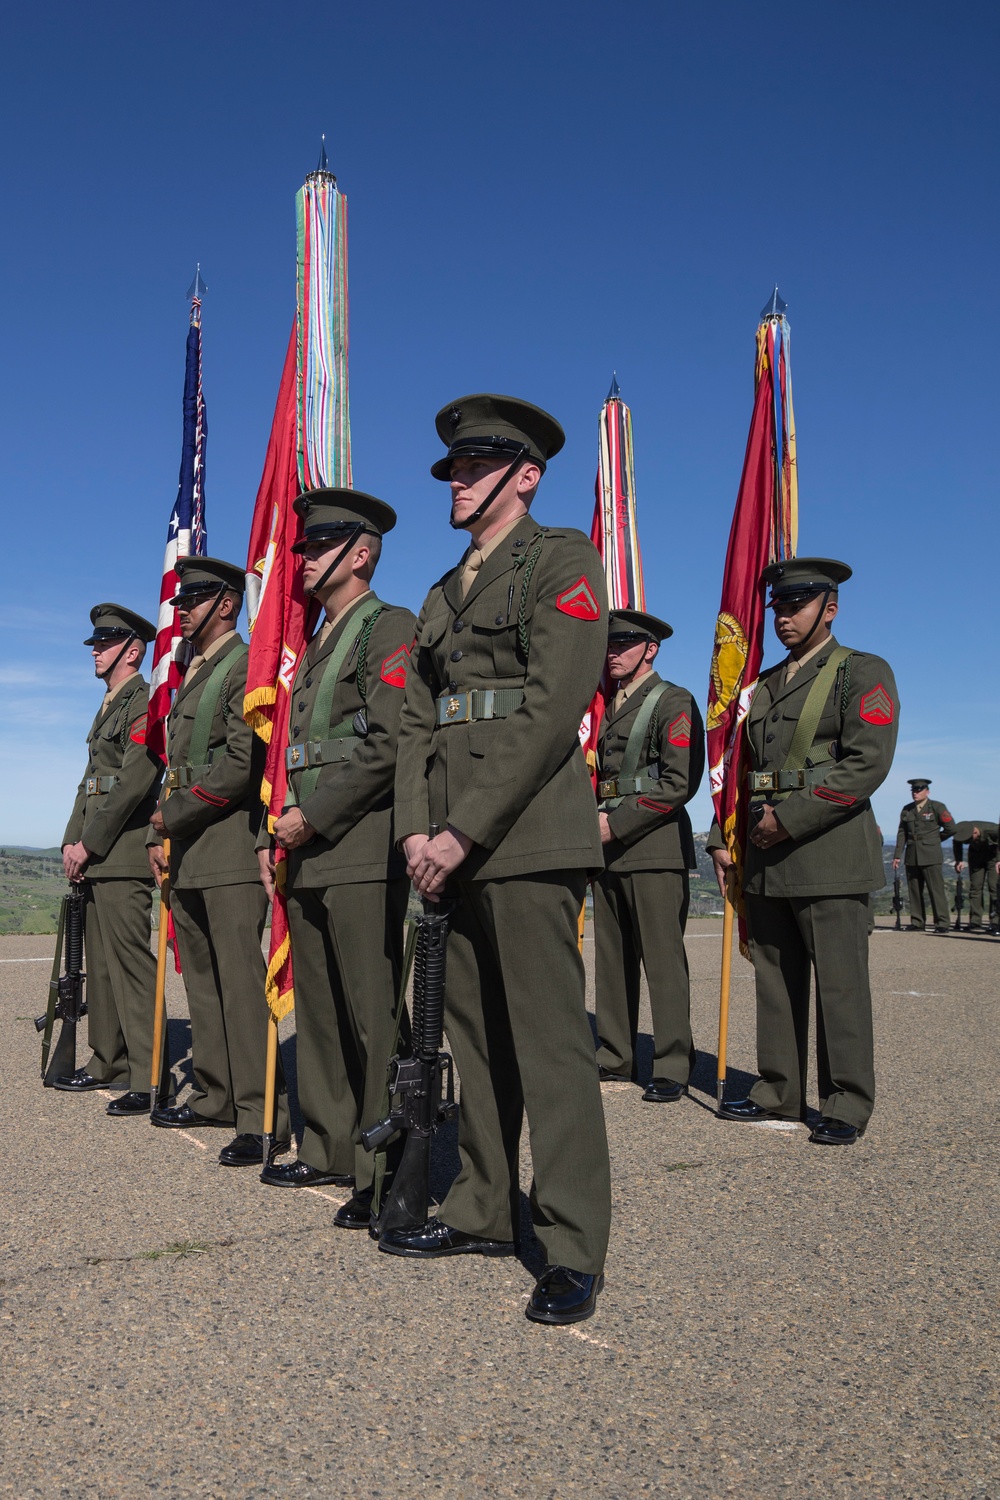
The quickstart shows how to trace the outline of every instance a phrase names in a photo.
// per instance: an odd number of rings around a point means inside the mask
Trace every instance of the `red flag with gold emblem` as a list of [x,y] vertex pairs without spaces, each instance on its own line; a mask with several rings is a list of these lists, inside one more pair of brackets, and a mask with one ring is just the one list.
[[763,311],[757,333],[754,406],[739,489],[728,544],[711,667],[707,719],[708,758],[711,790],[717,818],[738,871],[742,864],[746,812],[739,795],[742,730],[762,664],[765,617],[765,589],[760,576],[768,563],[795,555],[797,528],[797,472],[790,362],[790,337],[784,306],[775,289],[771,302]]

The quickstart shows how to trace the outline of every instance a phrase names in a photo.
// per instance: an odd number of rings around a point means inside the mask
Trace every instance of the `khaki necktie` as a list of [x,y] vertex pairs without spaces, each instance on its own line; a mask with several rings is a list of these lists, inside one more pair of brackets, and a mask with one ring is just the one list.
[[788,686],[800,669],[800,662],[791,657],[786,664],[785,670],[784,685]]
[[482,565],[484,558],[483,552],[477,548],[473,548],[462,568],[460,576],[460,586],[463,600],[466,597]]
[[196,654],[191,659],[185,671],[183,682],[185,684],[190,680],[203,664],[206,658],[202,655]]

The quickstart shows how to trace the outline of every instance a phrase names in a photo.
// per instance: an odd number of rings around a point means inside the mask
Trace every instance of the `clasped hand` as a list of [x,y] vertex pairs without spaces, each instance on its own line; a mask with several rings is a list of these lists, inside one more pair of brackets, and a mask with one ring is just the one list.
[[791,837],[780,823],[772,806],[765,804],[763,814],[751,830],[749,837],[754,846],[760,849],[765,850]]
[[435,902],[439,900],[447,878],[465,860],[473,845],[473,840],[449,826],[446,830],[432,838],[422,835],[412,835],[404,840],[403,847],[407,860],[407,873],[417,894],[423,898]]

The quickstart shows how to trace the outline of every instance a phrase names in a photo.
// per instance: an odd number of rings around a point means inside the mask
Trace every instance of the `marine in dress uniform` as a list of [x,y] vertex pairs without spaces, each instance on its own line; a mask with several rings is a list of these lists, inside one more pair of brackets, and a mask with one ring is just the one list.
[[156,637],[156,626],[130,610],[114,603],[101,603],[91,609],[92,635],[83,643],[92,647],[96,675],[107,691],[88,735],[88,763],[61,843],[67,879],[85,881],[87,898],[85,924],[89,1042],[93,1053],[85,1067],[55,1081],[55,1088],[75,1092],[110,1086],[126,1090],[106,1107],[108,1115],[124,1116],[149,1112],[156,965],[150,950],[151,881],[144,838],[162,775],[162,763],[145,747],[148,684],[139,671],[146,645]]
[[[998,824],[976,819],[955,824],[953,830],[953,850],[956,872],[961,874],[966,868],[966,853],[969,885],[969,930],[981,930],[985,924],[992,929],[994,925],[990,913],[996,902],[997,888]],[[986,898],[984,923],[984,893]]]
[[[864,1131],[874,1104],[874,1065],[868,959],[868,893],[883,884],[882,850],[870,800],[890,770],[898,729],[898,697],[891,667],[879,657],[841,647],[830,632],[840,585],[852,575],[845,563],[819,558],[799,558],[767,567],[761,576],[770,584],[776,634],[789,651],[787,660],[762,674],[750,706],[745,733],[748,755],[747,782],[742,791],[750,800],[743,887],[755,974],[759,1079],[747,1099],[722,1104],[722,1118],[753,1122],[770,1116],[799,1121],[805,1118],[810,972],[815,973],[818,1080],[821,1118],[809,1138],[819,1144],[850,1144]],[[715,826],[708,844],[720,877],[730,862]]]
[[602,1080],[634,1078],[640,990],[640,964],[645,968],[654,1032],[652,1077],[642,1097],[646,1102],[675,1102],[685,1093],[694,1057],[690,1018],[690,989],[684,935],[689,903],[689,870],[697,867],[690,820],[685,805],[698,790],[704,768],[704,734],[700,713],[690,692],[661,678],[652,665],[662,642],[672,634],[671,626],[644,611],[618,610],[610,614],[607,668],[615,689],[599,733],[597,795],[605,868],[594,882],[597,1055]]
[[925,778],[909,779],[913,800],[902,808],[892,869],[897,870],[902,858],[907,875],[911,931],[924,931],[926,927],[925,892],[930,899],[936,932],[942,935],[950,930],[949,909],[943,876],[943,842],[954,834],[954,820],[945,805],[929,798],[930,779]]
[[519,1145],[524,1114],[528,1118],[534,1176],[530,1197],[533,1223],[549,1263],[525,1310],[534,1321],[570,1322],[592,1315],[600,1288],[610,1224],[610,1177],[606,1136],[577,935],[588,872],[603,866],[595,801],[577,731],[603,670],[608,617],[603,570],[597,551],[581,532],[536,524],[528,510],[546,463],[564,444],[563,430],[546,412],[514,398],[477,394],[450,403],[436,416],[437,431],[449,450],[430,471],[451,486],[453,527],[469,530],[473,545],[430,591],[420,613],[401,720],[396,781],[396,827],[418,895],[456,897],[447,960],[445,1027],[461,1079],[460,1170],[439,1211],[421,1230],[383,1235],[379,1248],[406,1255],[510,1254],[517,1234]]
[[[168,719],[168,775],[148,840],[153,873],[164,870],[162,836],[170,837],[171,906],[191,1019],[194,1088],[184,1105],[154,1110],[152,1122],[163,1127],[235,1126],[236,1138],[219,1153],[223,1165],[261,1163],[267,1015],[262,937],[269,902],[261,881],[255,843],[264,816],[260,795],[265,746],[243,719],[248,648],[235,629],[245,585],[242,568],[213,558],[191,557],[178,560],[179,589],[174,598],[183,635],[195,648]],[[279,1066],[279,1092],[276,1136],[280,1149],[288,1149],[289,1119]]]
[[[304,524],[302,538],[292,549],[304,556],[303,585],[325,607],[326,620],[305,650],[295,678],[287,748],[288,800],[275,829],[276,842],[288,851],[287,906],[295,976],[298,1098],[306,1126],[296,1162],[266,1166],[261,1180],[276,1185],[354,1185],[354,1196],[334,1216],[337,1227],[368,1228],[375,1158],[360,1145],[360,1133],[381,1118],[387,1066],[395,1038],[408,884],[404,859],[393,843],[393,793],[398,725],[416,620],[410,610],[381,602],[370,586],[384,536],[396,523],[396,513],[382,501],[348,488],[308,492],[295,502]],[[265,854],[263,874],[267,882],[274,871]],[[265,832],[258,846],[271,845]]]

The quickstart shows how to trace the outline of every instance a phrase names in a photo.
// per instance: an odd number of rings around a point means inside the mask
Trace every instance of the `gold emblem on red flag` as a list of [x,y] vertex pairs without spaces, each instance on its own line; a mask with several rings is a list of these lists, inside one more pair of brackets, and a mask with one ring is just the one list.
[[748,642],[741,625],[731,614],[720,612],[717,621],[711,671],[711,680],[715,696],[707,711],[707,729],[718,728],[730,705],[740,690],[748,656]]

